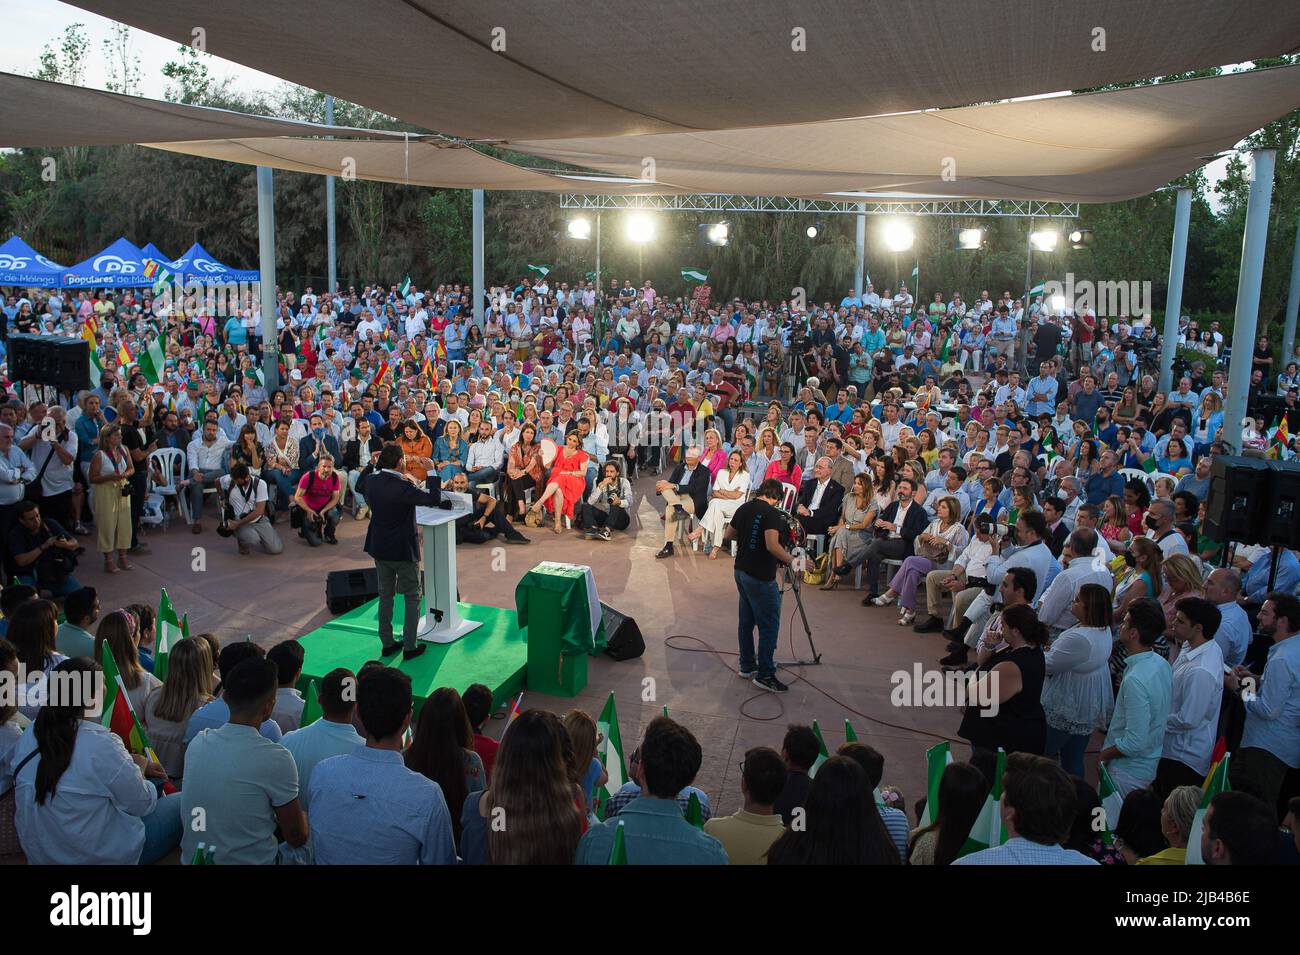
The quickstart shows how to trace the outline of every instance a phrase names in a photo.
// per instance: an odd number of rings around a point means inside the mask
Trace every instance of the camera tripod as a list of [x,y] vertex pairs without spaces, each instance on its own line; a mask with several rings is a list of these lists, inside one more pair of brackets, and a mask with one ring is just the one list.
[[[800,573],[793,570],[789,564],[783,568],[787,589],[793,592],[799,614],[812,655],[812,659],[797,659],[790,661],[777,661],[777,666],[816,665],[821,663],[821,654],[816,651],[811,628],[806,613],[802,599],[801,590],[802,581]],[[803,556],[802,549],[795,551],[796,558]]]

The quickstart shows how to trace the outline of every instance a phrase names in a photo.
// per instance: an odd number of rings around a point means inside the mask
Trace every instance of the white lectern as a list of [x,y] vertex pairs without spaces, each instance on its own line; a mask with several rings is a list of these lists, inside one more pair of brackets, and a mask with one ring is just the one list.
[[[416,523],[421,527],[424,586],[425,613],[419,624],[418,638],[425,641],[444,644],[453,642],[482,625],[478,622],[461,618],[458,613],[455,520],[472,512],[469,496],[443,491],[443,497],[453,502],[452,510],[424,507],[416,507]],[[437,621],[432,611],[435,607],[442,612],[442,621]]]

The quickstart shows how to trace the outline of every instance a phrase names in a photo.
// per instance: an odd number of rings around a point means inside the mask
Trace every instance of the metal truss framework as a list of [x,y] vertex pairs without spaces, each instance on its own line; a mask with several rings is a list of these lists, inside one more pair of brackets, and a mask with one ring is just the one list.
[[1078,218],[1080,204],[1037,200],[945,199],[904,199],[887,201],[843,199],[819,200],[785,197],[744,196],[720,194],[668,195],[661,196],[560,194],[561,209],[588,210],[646,210],[666,212],[730,212],[805,213],[823,215],[858,215],[985,217],[1068,219]]

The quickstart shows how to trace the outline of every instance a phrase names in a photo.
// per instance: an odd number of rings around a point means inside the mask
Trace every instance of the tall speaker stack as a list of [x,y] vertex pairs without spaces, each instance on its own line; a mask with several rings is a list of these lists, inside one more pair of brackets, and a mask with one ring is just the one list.
[[90,387],[89,343],[81,337],[47,336],[28,334],[13,334],[8,339],[9,374],[11,378],[24,384],[51,387],[61,392],[72,393]]
[[1214,459],[1206,510],[1205,534],[1214,541],[1266,546],[1280,544],[1293,549],[1300,548],[1300,462],[1278,461],[1251,457],[1219,456]]

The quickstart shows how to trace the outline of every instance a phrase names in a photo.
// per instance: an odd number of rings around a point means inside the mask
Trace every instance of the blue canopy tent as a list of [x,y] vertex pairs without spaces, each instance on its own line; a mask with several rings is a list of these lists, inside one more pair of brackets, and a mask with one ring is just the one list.
[[0,285],[20,286],[27,288],[59,288],[61,275],[66,268],[42,256],[17,236],[13,236],[0,247]]
[[161,265],[169,268],[173,260],[158,249],[154,244],[150,242],[140,249],[142,256],[146,261],[151,259],[156,261]]
[[60,285],[65,288],[116,288],[152,286],[153,280],[144,276],[144,257],[139,249],[123,237],[118,239],[107,248],[96,255],[63,271]]
[[181,276],[183,281],[195,280],[202,282],[260,282],[260,270],[238,269],[232,268],[218,261],[203,248],[199,243],[195,243],[189,250],[169,265],[170,270]]

